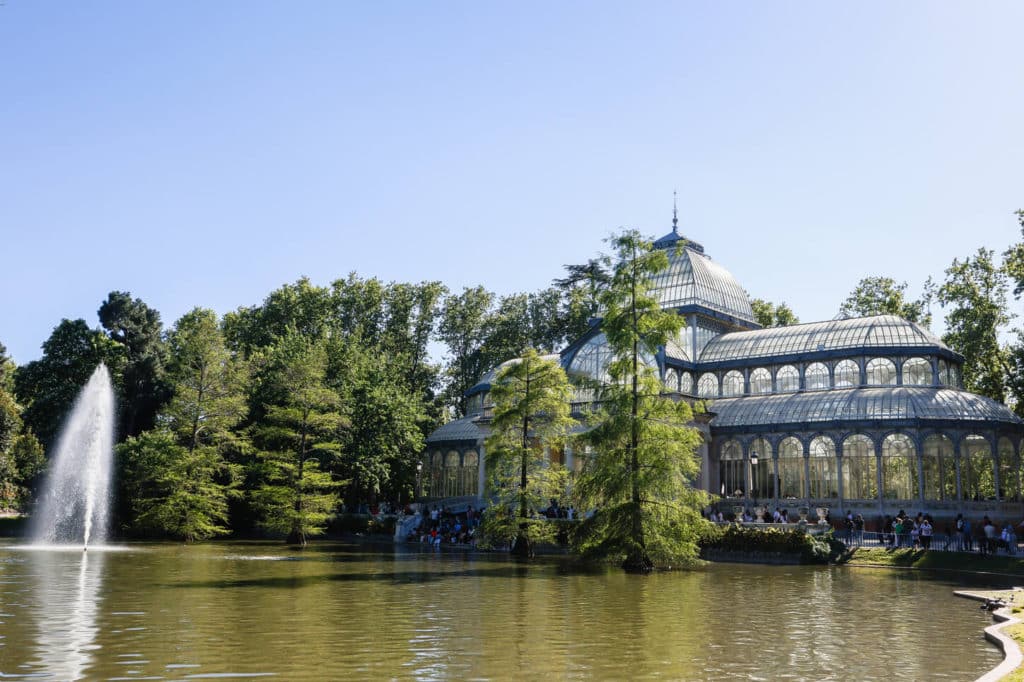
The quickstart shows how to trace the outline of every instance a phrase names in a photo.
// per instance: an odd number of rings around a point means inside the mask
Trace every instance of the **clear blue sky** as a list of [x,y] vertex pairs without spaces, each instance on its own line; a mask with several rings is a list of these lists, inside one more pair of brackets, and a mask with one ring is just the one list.
[[197,304],[222,312],[258,302],[275,287],[304,275],[323,285],[351,271],[388,280],[441,280],[453,289],[479,284],[501,293],[541,289],[568,264],[594,256],[611,230],[628,225],[658,237],[670,228],[672,190],[679,189],[681,228],[734,274],[753,296],[787,301],[804,321],[829,319],[861,276],[880,273],[909,281],[915,294],[925,278],[984,245],[1000,252],[1021,236],[1012,212],[1024,205],[1024,2],[751,2],[657,3],[539,2],[172,2],[0,0],[0,339],[20,364],[39,357],[39,346],[63,316],[98,324],[95,311],[110,290],[128,290],[160,311],[166,325]]

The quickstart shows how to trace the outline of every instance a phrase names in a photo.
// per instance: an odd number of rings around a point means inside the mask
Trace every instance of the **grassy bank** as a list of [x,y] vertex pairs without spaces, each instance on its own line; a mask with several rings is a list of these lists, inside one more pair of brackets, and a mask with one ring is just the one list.
[[975,553],[916,550],[912,549],[858,548],[850,551],[841,558],[838,563],[854,566],[877,566],[969,572],[997,573],[1024,576],[1024,558],[1005,556],[983,556]]

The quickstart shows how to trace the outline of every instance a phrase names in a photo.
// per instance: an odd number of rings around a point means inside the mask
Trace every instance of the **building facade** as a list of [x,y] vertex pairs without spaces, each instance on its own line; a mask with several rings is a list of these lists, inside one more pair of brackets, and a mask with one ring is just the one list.
[[[708,413],[698,423],[704,435],[700,486],[731,504],[843,509],[869,514],[922,510],[945,517],[960,512],[995,513],[1016,518],[1022,515],[1021,452],[1024,422],[1003,404],[962,389],[962,357],[921,326],[894,316],[852,318],[766,329],[758,327],[746,292],[726,269],[709,258],[700,244],[685,239],[674,229],[653,244],[669,252],[670,266],[655,279],[654,288],[663,308],[676,310],[688,323],[680,335],[644,361],[658,369],[666,394],[704,404]],[[424,463],[423,496],[437,498],[482,495],[484,448],[489,418],[488,391],[497,371],[492,371],[468,392],[468,416],[442,426],[428,437]],[[555,356],[570,376],[604,380],[611,353],[598,324]],[[551,456],[573,470],[580,459],[568,448]],[[579,414],[590,396],[578,390],[573,407]]]

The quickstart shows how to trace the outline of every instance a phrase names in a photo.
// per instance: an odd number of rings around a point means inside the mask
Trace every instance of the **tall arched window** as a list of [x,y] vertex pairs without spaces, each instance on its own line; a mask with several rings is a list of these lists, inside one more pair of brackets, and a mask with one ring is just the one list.
[[933,381],[931,364],[924,358],[917,357],[906,360],[903,364],[902,371],[903,375],[902,379],[904,385],[919,385],[928,386],[932,385]]
[[873,358],[867,364],[866,368],[867,384],[874,386],[896,385],[897,379],[896,366],[892,361],[886,358]]
[[463,455],[462,478],[462,488],[459,495],[474,495],[478,494],[478,464],[479,460],[476,451],[470,450]]
[[733,370],[726,373],[723,378],[722,387],[722,393],[724,397],[735,397],[744,395],[744,378],[742,372]]
[[874,445],[870,438],[860,433],[847,438],[843,443],[843,476],[844,498],[849,499],[877,499],[876,459]]
[[984,437],[977,435],[970,435],[965,438],[961,445],[961,483],[965,499],[977,501],[995,499],[994,472],[994,461],[989,443]]
[[787,437],[780,442],[778,455],[779,481],[779,493],[781,499],[795,499],[804,497],[805,481],[805,459],[803,455],[803,447],[800,441],[794,437]]
[[[774,465],[772,457],[772,446],[765,438],[757,438],[750,445],[748,450],[751,469],[751,493],[753,497],[762,499],[774,497]],[[755,453],[757,457],[757,464],[753,464]]]
[[1016,450],[1009,438],[1001,437],[998,442],[1000,500],[1020,501],[1020,489],[1019,464]]
[[860,372],[859,367],[856,362],[848,359],[843,360],[836,364],[834,371],[834,384],[836,388],[855,387],[860,385]]
[[432,460],[430,494],[434,498],[444,497],[444,456],[442,452],[438,451],[433,454]]
[[665,372],[663,383],[664,387],[667,392],[674,392],[678,391],[678,376],[675,369],[667,368]]
[[925,439],[923,446],[922,461],[922,466],[924,474],[924,492],[926,500],[956,500],[956,468],[953,444],[950,438],[943,435],[931,435]]
[[702,398],[714,398],[718,397],[718,380],[716,375],[709,372],[701,375],[698,384],[698,396]]
[[779,392],[794,392],[799,390],[799,372],[795,366],[789,365],[785,365],[777,370],[776,375],[776,390]]
[[807,390],[815,390],[828,389],[830,385],[828,368],[825,364],[818,362],[807,366],[805,370],[805,379],[804,383]]
[[744,460],[740,443],[734,440],[730,440],[723,443],[720,447],[720,471],[721,491],[724,496],[744,496],[745,485],[744,470]]
[[809,494],[811,498],[819,499],[838,498],[838,471],[835,445],[831,438],[824,436],[818,436],[811,441],[809,449]]
[[938,360],[938,367],[939,383],[944,386],[950,385],[949,366],[945,360]]
[[680,392],[687,395],[692,395],[693,384],[692,375],[688,372],[682,371],[680,374]]
[[444,496],[449,497],[458,495],[459,471],[460,467],[459,462],[459,454],[455,451],[449,451],[445,457],[444,478]]
[[756,368],[750,374],[749,382],[751,394],[766,394],[771,392],[771,374],[766,368]]
[[910,437],[904,434],[889,434],[884,440],[882,446],[882,463],[883,495],[886,499],[911,500],[918,498],[918,474],[916,452],[913,442]]
[[949,385],[962,389],[960,367],[950,362],[949,369]]

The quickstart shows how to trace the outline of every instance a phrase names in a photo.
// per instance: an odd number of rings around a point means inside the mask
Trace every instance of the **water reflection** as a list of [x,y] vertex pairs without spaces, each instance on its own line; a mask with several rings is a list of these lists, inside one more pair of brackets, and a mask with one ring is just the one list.
[[92,662],[95,651],[100,648],[96,642],[98,632],[97,619],[105,558],[104,553],[78,551],[42,551],[25,553],[31,568],[33,598],[33,615],[36,620],[35,657],[24,665],[36,676],[57,680],[77,680],[82,678]]

